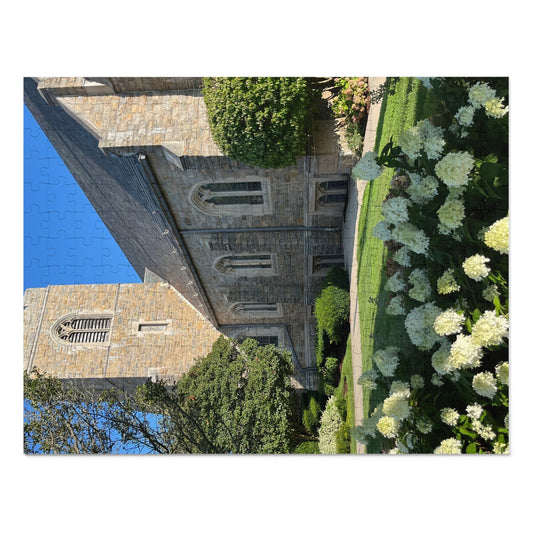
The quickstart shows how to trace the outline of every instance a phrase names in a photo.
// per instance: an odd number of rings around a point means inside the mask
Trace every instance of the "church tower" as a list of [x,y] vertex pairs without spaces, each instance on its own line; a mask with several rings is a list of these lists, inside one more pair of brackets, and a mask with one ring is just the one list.
[[86,385],[97,390],[113,387],[124,388],[131,391],[151,377],[174,381],[191,367],[196,360],[206,356],[221,333],[171,286],[163,281],[152,283],[52,286],[27,290],[24,299],[24,367],[26,371],[36,368],[42,372]]

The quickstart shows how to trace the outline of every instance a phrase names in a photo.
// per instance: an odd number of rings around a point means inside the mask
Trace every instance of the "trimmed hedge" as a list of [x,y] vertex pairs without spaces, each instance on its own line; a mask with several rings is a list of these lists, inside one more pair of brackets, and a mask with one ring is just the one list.
[[346,338],[349,320],[350,306],[350,296],[347,290],[333,285],[329,285],[322,290],[315,302],[315,316],[317,320],[317,327],[325,331],[331,342],[340,343]]
[[304,154],[306,142],[305,124],[311,107],[308,85],[305,78],[277,77],[219,77],[204,79],[203,93],[212,135],[215,142],[223,153],[234,160],[255,166],[266,168],[286,167],[295,164],[295,157]]

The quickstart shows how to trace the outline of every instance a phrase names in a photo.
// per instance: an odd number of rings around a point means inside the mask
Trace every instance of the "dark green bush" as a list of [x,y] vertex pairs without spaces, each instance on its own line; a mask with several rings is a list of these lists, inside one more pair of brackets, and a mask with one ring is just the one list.
[[310,101],[308,86],[305,78],[275,77],[236,77],[230,78],[219,77],[215,78],[204,78],[204,95],[210,127],[214,140],[224,154],[237,161],[265,168],[275,168],[295,165],[295,157],[304,153],[306,141],[305,125],[310,109]]
[[349,292],[345,289],[340,288],[333,285],[329,285],[322,290],[315,302],[315,316],[317,320],[318,328],[324,330],[328,336],[331,342],[341,343],[347,335],[350,309],[350,299]]
[[313,396],[311,396],[308,408],[304,410],[302,417],[302,422],[304,426],[309,433],[315,433],[319,424],[321,411],[319,401]]
[[349,290],[349,280],[348,273],[342,268],[337,266],[333,266],[328,272],[324,280],[324,287],[331,285],[347,290]]
[[298,454],[319,454],[318,442],[314,441],[307,441],[299,444],[293,451],[293,453]]
[[339,377],[339,371],[338,362],[337,358],[333,357],[327,357],[324,366],[320,369],[325,384],[326,383],[335,386],[337,385]]
[[322,366],[326,356],[325,354],[327,337],[326,333],[322,328],[317,328],[316,339],[315,354],[317,367]]

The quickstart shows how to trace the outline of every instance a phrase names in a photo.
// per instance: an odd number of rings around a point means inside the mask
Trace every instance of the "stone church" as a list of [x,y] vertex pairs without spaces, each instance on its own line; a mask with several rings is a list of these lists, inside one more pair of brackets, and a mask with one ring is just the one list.
[[275,344],[293,353],[295,386],[311,390],[317,387],[312,306],[327,270],[335,265],[343,266],[342,227],[350,172],[355,162],[354,156],[341,146],[331,118],[318,114],[314,117],[309,150],[291,168],[265,169],[238,163],[224,156],[211,138],[200,78],[24,78],[24,101],[143,282],[134,284],[53,286],[25,291],[24,368],[35,367],[64,379],[81,379],[98,387],[133,386],[155,376],[174,379],[188,370],[196,358],[205,356],[220,333],[241,340],[251,336],[263,344]]

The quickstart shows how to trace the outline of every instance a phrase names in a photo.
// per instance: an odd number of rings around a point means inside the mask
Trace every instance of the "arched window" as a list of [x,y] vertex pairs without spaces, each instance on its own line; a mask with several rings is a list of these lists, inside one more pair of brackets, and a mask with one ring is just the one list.
[[261,318],[270,317],[278,317],[282,316],[282,311],[281,304],[275,303],[244,302],[237,302],[230,305],[229,310],[231,313],[237,316],[245,316],[250,318],[255,317]]
[[329,180],[318,182],[316,184],[316,190],[315,195],[317,207],[326,207],[345,204],[347,198],[348,182],[345,178],[344,180]]
[[222,256],[217,259],[214,264],[214,268],[219,272],[225,275],[236,276],[270,276],[276,274],[275,258],[273,254],[236,254]]
[[331,268],[335,266],[342,267],[344,266],[344,254],[331,254],[325,255],[315,256],[313,260],[313,273],[325,273]]
[[105,343],[109,341],[112,317],[109,315],[78,315],[72,314],[63,317],[54,324],[51,332],[53,337],[61,343],[67,344]]
[[269,198],[269,189],[267,180],[255,177],[249,177],[241,180],[198,183],[190,192],[190,199],[193,204],[204,213],[216,215],[244,215],[248,214],[259,215],[271,213]]

